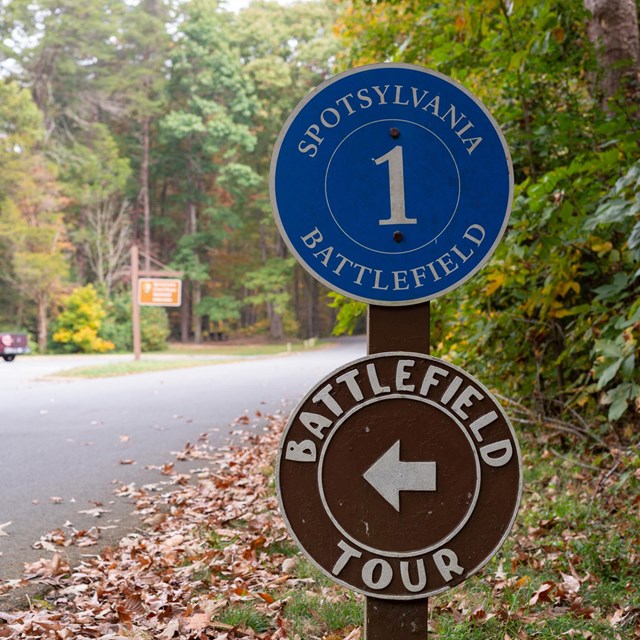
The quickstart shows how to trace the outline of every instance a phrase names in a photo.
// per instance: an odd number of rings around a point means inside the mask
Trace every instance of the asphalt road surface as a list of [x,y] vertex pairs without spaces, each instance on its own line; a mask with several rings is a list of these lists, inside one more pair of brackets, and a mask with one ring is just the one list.
[[[102,541],[117,540],[135,525],[131,505],[113,495],[114,486],[135,482],[138,486],[159,481],[163,476],[144,467],[161,465],[175,459],[171,452],[182,451],[186,442],[194,442],[206,431],[214,447],[228,443],[231,432],[239,428],[233,422],[246,412],[252,424],[260,426],[256,413],[288,412],[309,388],[340,365],[365,355],[364,339],[345,339],[328,348],[273,357],[223,359],[212,365],[104,379],[51,378],[46,375],[94,362],[98,358],[85,356],[44,357],[40,356],[18,357],[13,363],[0,362],[0,579],[18,578],[25,563],[52,555],[31,545],[45,533],[66,524],[80,530],[96,526],[105,527]],[[107,512],[98,517],[78,512],[93,509],[99,503]],[[99,360],[128,359],[132,356],[99,356]],[[95,554],[95,546],[81,551]]]

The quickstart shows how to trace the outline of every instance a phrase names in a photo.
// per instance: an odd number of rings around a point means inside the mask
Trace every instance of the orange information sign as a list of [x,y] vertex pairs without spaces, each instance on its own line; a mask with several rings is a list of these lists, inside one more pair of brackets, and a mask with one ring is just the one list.
[[140,278],[138,281],[138,301],[141,306],[153,306],[176,307],[181,306],[181,286],[182,282],[180,279],[162,278]]

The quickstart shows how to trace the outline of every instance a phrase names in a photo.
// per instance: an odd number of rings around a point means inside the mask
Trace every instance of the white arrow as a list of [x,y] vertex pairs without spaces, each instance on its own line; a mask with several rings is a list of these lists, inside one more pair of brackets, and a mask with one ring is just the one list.
[[406,462],[400,461],[400,442],[399,440],[380,457],[363,475],[364,479],[387,501],[399,512],[400,508],[400,491],[436,491],[436,462]]

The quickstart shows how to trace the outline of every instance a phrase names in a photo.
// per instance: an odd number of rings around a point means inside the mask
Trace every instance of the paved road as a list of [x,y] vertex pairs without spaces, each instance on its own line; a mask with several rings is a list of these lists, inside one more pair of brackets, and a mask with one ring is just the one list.
[[[71,521],[77,529],[117,524],[117,530],[107,530],[115,540],[131,525],[130,506],[113,497],[114,484],[135,482],[139,485],[160,480],[159,474],[144,469],[146,465],[160,465],[173,459],[170,452],[182,450],[186,442],[194,442],[202,432],[209,432],[209,441],[216,446],[227,442],[235,419],[246,411],[254,422],[255,412],[288,411],[310,387],[341,364],[365,355],[364,339],[347,339],[330,348],[275,357],[245,358],[200,367],[101,379],[50,379],[44,375],[94,361],[96,357],[19,357],[12,363],[0,363],[0,579],[17,578],[25,561],[32,561],[47,554],[31,546],[42,534]],[[93,508],[98,501],[111,511],[98,519],[77,512]],[[124,356],[100,356],[99,362]],[[134,460],[135,464],[121,465],[122,460]],[[51,498],[62,499],[57,504]]]

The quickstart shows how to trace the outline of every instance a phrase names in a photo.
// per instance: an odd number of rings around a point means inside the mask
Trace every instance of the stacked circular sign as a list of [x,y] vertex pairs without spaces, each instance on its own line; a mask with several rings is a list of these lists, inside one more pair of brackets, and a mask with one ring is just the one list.
[[347,364],[318,383],[295,409],[285,429],[277,466],[278,494],[288,529],[311,560],[331,578],[365,594],[385,599],[425,598],[460,583],[481,568],[501,546],[514,521],[521,496],[522,482],[520,453],[513,429],[496,399],[482,384],[460,369],[435,358],[417,353],[382,353]]
[[274,148],[271,169],[271,200],[277,224],[292,253],[311,274],[332,289],[347,296],[373,304],[392,305],[412,304],[433,299],[462,284],[484,265],[499,242],[507,224],[512,201],[513,173],[507,145],[496,123],[480,101],[454,80],[424,68],[406,64],[381,64],[357,68],[329,79],[300,102],[285,124]]
[[[350,363],[319,382],[299,404],[285,428],[277,465],[278,495],[288,529],[306,554],[327,576],[367,595],[385,599],[415,599],[430,596],[460,583],[484,565],[501,546],[515,519],[522,488],[521,458],[515,434],[499,404],[481,383],[453,365],[420,353],[381,353]],[[401,64],[383,64],[357,68],[326,81],[299,103],[281,130],[272,158],[270,181],[272,205],[281,234],[301,265],[328,287],[347,296],[375,305],[410,305],[434,299],[464,283],[486,263],[506,230],[513,194],[513,173],[508,149],[499,128],[481,102],[455,81],[425,68]]]

